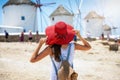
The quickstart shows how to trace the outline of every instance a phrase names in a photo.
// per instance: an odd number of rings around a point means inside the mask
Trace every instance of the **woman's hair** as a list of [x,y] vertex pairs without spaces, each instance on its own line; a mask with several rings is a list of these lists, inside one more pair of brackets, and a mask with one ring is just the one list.
[[52,48],[53,52],[53,55],[56,61],[59,62],[61,61],[60,57],[61,53],[61,45],[55,44],[53,44],[51,48]]

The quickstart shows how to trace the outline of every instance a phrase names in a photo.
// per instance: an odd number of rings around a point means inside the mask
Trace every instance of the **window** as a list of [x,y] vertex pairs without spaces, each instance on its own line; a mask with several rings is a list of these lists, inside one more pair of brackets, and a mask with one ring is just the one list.
[[52,17],[52,21],[54,21],[54,17]]
[[87,20],[87,24],[89,21],[90,20]]
[[25,16],[21,16],[21,20],[25,20]]

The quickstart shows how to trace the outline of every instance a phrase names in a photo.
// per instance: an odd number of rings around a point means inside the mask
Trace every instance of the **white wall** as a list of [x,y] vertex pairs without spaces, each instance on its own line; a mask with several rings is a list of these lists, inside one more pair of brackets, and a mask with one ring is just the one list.
[[104,31],[104,35],[111,34],[111,31]]
[[23,30],[23,28],[22,27],[14,26],[1,25],[0,26],[0,33],[4,33],[4,29],[5,30],[10,33],[17,33],[17,32],[21,33]]
[[68,24],[72,25],[73,27],[73,16],[60,15],[59,16],[55,16],[53,21],[52,18],[54,17],[49,18],[51,19],[51,23],[52,25],[59,21],[63,21],[67,23]]
[[[35,31],[39,28],[36,27],[36,7],[34,6],[23,4],[21,5],[10,5],[3,8],[3,25],[16,26],[22,26],[25,30],[26,28],[26,31],[30,30]],[[25,20],[21,20],[22,15],[23,16],[25,17]]]
[[102,29],[103,21],[102,19],[89,19],[88,23],[86,19],[85,21],[86,31],[87,34],[89,32],[92,37],[100,37],[103,32],[103,27]]

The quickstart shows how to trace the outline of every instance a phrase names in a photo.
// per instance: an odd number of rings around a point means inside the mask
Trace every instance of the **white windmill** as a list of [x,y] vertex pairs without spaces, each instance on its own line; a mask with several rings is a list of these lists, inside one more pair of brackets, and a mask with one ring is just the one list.
[[[13,26],[20,27],[21,27],[27,31],[32,30],[34,32],[38,30],[38,19],[36,18],[40,18],[39,21],[41,25],[40,28],[41,26],[41,30],[40,30],[42,33],[42,29],[43,25],[42,26],[43,21],[46,22],[42,19],[44,19],[43,11],[41,7],[44,6],[50,5],[52,4],[56,4],[54,3],[49,3],[41,4],[41,1],[39,0],[34,1],[34,2],[30,0],[9,0],[8,2],[3,5],[3,25]],[[37,9],[39,9],[40,15],[40,17],[37,16]]]

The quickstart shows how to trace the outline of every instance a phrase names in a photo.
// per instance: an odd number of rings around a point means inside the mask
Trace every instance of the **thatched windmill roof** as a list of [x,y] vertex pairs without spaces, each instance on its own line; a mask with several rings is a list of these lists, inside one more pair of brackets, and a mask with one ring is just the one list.
[[5,6],[14,5],[27,4],[31,5],[35,5],[35,3],[30,0],[9,0],[8,2],[3,5],[3,9]]
[[94,11],[89,12],[88,15],[83,19],[104,19],[104,17],[99,15]]
[[73,14],[72,14],[66,9],[61,5],[59,6],[58,7],[50,16],[51,17],[52,16],[65,15],[73,16]]
[[105,31],[110,31],[111,29],[112,28],[108,25],[107,24],[103,25],[104,32]]

